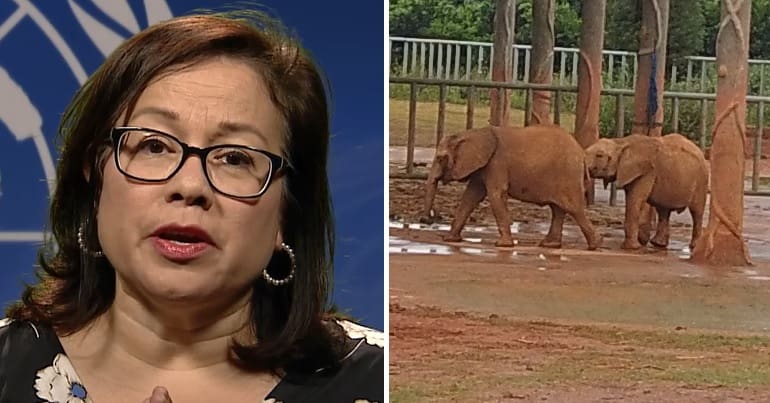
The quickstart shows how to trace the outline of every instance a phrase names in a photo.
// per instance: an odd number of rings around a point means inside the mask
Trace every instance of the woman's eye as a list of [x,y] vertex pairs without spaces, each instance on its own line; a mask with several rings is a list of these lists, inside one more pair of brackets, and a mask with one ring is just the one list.
[[159,153],[163,152],[165,147],[164,146],[161,142],[157,141],[149,141],[145,148],[149,150],[150,152],[155,153]]
[[164,143],[158,140],[154,139],[149,139],[144,141],[141,145],[141,149],[152,154],[157,154],[161,153],[165,151],[167,147]]
[[237,166],[238,165],[250,165],[250,158],[246,155],[242,153],[238,152],[229,152],[224,157],[225,164]]

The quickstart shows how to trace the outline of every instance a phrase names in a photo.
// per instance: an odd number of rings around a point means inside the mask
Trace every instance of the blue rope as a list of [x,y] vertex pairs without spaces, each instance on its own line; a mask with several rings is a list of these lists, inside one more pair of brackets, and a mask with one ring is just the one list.
[[648,133],[655,125],[655,117],[658,107],[658,92],[656,84],[657,59],[656,55],[656,51],[653,51],[651,58],[651,67],[650,71],[649,84],[647,108],[647,115]]

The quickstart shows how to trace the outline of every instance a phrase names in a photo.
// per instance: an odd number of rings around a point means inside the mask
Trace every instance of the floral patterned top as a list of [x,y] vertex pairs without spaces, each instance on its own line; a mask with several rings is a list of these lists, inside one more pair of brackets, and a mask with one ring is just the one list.
[[[19,322],[3,319],[0,322],[0,403],[54,402],[59,403],[91,403],[86,386],[82,383],[56,335],[51,329],[26,322]],[[354,342],[354,347],[345,357],[339,370],[331,374],[319,370],[311,378],[304,378],[300,384],[284,377],[265,398],[264,403],[323,402],[348,402],[353,403],[382,402],[384,397],[384,336],[382,332],[359,325],[349,321],[340,320],[336,321]],[[261,399],[255,395],[255,401]]]

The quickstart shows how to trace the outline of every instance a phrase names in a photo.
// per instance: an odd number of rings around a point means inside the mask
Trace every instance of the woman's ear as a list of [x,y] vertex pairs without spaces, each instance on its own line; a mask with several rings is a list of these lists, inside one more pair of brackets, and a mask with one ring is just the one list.
[[84,163],[82,169],[84,177],[87,183],[90,183],[91,175],[91,167]]
[[275,246],[275,250],[280,250],[282,249],[282,245],[284,241],[282,235],[281,231],[279,230],[276,235]]

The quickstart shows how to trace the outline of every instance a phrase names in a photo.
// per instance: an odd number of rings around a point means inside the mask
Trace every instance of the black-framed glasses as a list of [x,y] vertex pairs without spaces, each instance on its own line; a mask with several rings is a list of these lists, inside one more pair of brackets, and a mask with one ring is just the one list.
[[285,159],[267,151],[243,145],[224,144],[201,148],[188,145],[172,135],[158,130],[140,127],[116,127],[111,129],[110,135],[114,149],[114,160],[119,171],[127,177],[144,182],[165,182],[176,174],[190,155],[196,155],[200,157],[204,173],[208,182],[213,189],[225,195],[237,198],[255,198],[264,194],[275,177],[286,164]]

